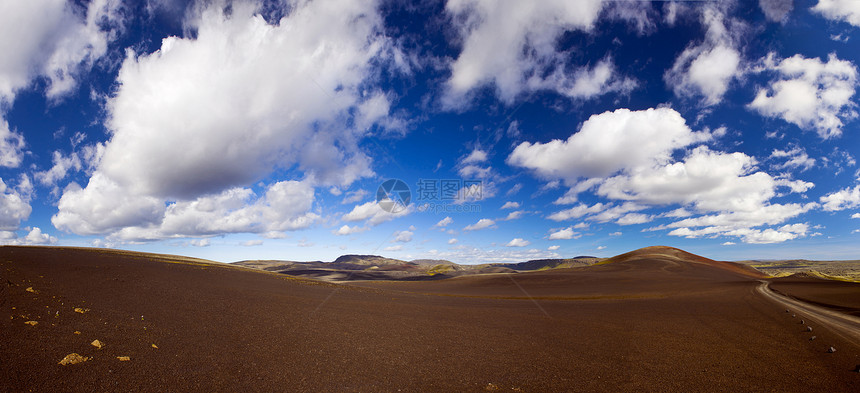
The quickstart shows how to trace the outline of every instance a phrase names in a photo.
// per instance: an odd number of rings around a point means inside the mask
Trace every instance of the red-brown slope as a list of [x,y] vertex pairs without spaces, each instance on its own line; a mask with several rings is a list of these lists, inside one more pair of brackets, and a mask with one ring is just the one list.
[[454,294],[476,296],[558,298],[658,297],[673,294],[713,291],[716,284],[754,282],[763,275],[752,269],[729,262],[718,262],[671,247],[648,247],[611,258],[595,265],[553,270],[494,275],[464,276],[445,280],[417,283],[381,282],[363,282],[355,284],[366,287],[381,288],[441,294]]
[[[168,263],[142,255],[91,252],[67,249],[0,247],[0,267],[4,316],[0,314],[0,391],[139,391],[144,392],[195,391],[483,391],[497,388],[502,391],[859,391],[860,379],[852,371],[859,351],[852,344],[828,337],[826,329],[815,328],[819,339],[810,342],[798,321],[752,291],[757,281],[732,278],[732,273],[702,265],[699,290],[669,293],[656,297],[579,300],[511,299],[411,294],[298,281],[274,274],[200,263]],[[693,269],[659,264],[641,282],[681,272],[694,280]],[[56,363],[71,351],[92,358],[83,364],[62,367]],[[597,268],[631,279],[636,267],[619,264]],[[101,350],[89,345],[95,338],[106,344]],[[831,344],[840,350],[832,355],[824,351]],[[82,314],[73,311],[74,306],[90,309]],[[35,327],[23,323],[28,319],[40,322]],[[129,362],[120,362],[116,356],[130,356]]]

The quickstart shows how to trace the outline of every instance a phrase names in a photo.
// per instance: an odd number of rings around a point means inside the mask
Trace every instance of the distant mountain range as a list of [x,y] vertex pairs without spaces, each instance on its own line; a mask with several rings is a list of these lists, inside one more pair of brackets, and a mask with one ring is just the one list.
[[508,273],[588,266],[599,262],[604,259],[591,256],[581,256],[565,259],[539,259],[516,263],[496,263],[473,265],[458,264],[447,260],[419,259],[408,261],[389,258],[376,255],[358,255],[351,254],[341,256],[331,262],[313,261],[305,262],[282,260],[248,260],[235,262],[234,265],[281,273],[293,276],[319,279],[331,281],[374,280],[435,280],[465,275],[503,273]]

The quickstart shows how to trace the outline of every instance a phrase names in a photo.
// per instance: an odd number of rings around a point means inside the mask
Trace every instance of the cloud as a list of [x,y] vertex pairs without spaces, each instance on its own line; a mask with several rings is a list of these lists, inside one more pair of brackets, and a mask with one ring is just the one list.
[[693,132],[678,112],[669,108],[650,109],[637,111],[621,109],[592,116],[584,122],[580,130],[569,137],[566,141],[555,140],[545,143],[536,143],[524,142],[517,146],[507,159],[507,164],[533,170],[540,176],[550,179],[561,178],[572,184],[579,178],[605,177],[626,168],[640,166],[655,162],[662,163],[670,161],[672,150],[710,139],[710,135],[703,132]]
[[259,246],[263,245],[263,241],[261,240],[247,240],[249,241],[242,242],[238,245],[242,246],[247,247]]
[[808,170],[815,166],[816,160],[809,157],[805,150],[798,146],[796,146],[787,151],[783,150],[775,149],[770,156],[772,158],[787,158],[787,161],[775,167],[778,169],[799,169],[802,171]]
[[579,238],[580,234],[576,232],[570,227],[553,232],[549,236],[549,240],[567,240],[575,238]]
[[506,244],[506,247],[523,247],[527,246],[531,243],[530,242],[521,238],[515,238]]
[[39,245],[56,244],[58,240],[56,237],[43,233],[40,228],[36,227],[30,229],[27,235],[22,238],[17,236],[14,232],[8,231],[0,231],[0,244],[15,245]]
[[[635,112],[624,109],[593,116],[584,123],[581,129],[566,140],[532,144],[525,142],[517,147],[507,160],[510,165],[527,167],[546,179],[561,178],[573,186],[557,202],[574,202],[578,193],[593,189],[597,196],[626,202],[619,205],[600,202],[590,206],[581,203],[573,207],[550,214],[547,218],[558,221],[582,218],[599,222],[613,221],[621,226],[651,222],[656,216],[638,212],[652,206],[681,205],[669,213],[659,216],[677,218],[701,214],[697,219],[707,220],[710,216],[734,219],[729,228],[718,228],[721,224],[698,224],[714,234],[722,234],[742,228],[749,229],[764,225],[775,225],[809,210],[817,205],[779,204],[770,203],[780,189],[803,194],[815,184],[786,177],[775,177],[757,168],[757,160],[743,153],[726,153],[712,150],[705,145],[689,146],[712,139],[708,131],[692,132],[679,114],[672,109],[662,108]],[[756,240],[756,233],[742,234],[750,241]],[[684,148],[686,152],[683,156],[677,151]],[[682,225],[687,219],[672,224]],[[659,226],[651,229],[664,229],[669,227]],[[763,220],[762,215],[771,215]]]
[[782,22],[786,20],[793,8],[793,0],[759,0],[759,5],[765,16],[769,21],[776,22]]
[[43,77],[48,81],[46,96],[53,99],[70,92],[77,84],[76,78],[88,70],[106,53],[108,43],[116,37],[116,33],[123,28],[121,14],[122,3],[117,0],[95,0],[84,6],[61,0],[34,0],[18,2],[5,2],[0,8],[0,50],[3,54],[3,59],[0,63],[0,101],[12,101],[18,91],[28,87],[34,78]]
[[508,221],[522,218],[522,216],[527,212],[519,210],[518,211],[514,211],[509,213],[506,217],[501,220],[503,221]]
[[[799,223],[779,227],[778,229],[768,228],[762,230],[750,228],[739,228],[719,233],[725,236],[736,236],[742,239],[745,243],[756,244],[767,244],[778,243],[798,238],[807,236],[808,228],[807,224]],[[688,228],[680,228],[668,233],[672,236],[680,236],[690,238],[695,238],[714,234],[714,232],[708,228],[700,230],[692,230]]]
[[721,244],[721,245],[725,246],[729,246],[737,244],[734,242],[728,241]]
[[[117,77],[115,94],[108,99],[106,126],[112,134],[85,189],[74,185],[65,190],[52,221],[60,228],[79,234],[100,234],[126,228],[121,237],[148,236],[156,237],[195,233],[274,230],[304,228],[317,217],[303,208],[311,208],[315,185],[346,187],[360,177],[371,175],[370,160],[356,144],[366,130],[385,116],[387,96],[366,86],[380,67],[394,49],[383,33],[375,2],[342,1],[338,4],[315,2],[297,4],[286,17],[270,24],[258,14],[254,4],[234,3],[228,12],[212,3],[186,22],[196,33],[193,37],[165,37],[159,50],[150,54],[137,54],[129,50]],[[287,175],[303,180],[273,181],[266,186],[266,195],[255,198],[249,187],[279,170],[290,170]],[[297,190],[283,213],[275,210],[271,199],[289,190]],[[391,219],[383,214],[371,214],[370,225]],[[215,204],[213,211],[207,211],[206,204]]]
[[484,218],[473,224],[469,225],[464,228],[464,231],[474,231],[489,228],[495,226],[495,221],[490,219]]
[[838,21],[843,21],[860,28],[860,5],[857,1],[849,0],[819,0],[817,4],[810,10],[821,15],[829,20]]
[[405,216],[412,212],[412,205],[411,205],[404,209],[393,212],[389,212],[380,207],[376,201],[371,201],[360,205],[356,205],[350,212],[342,216],[342,220],[350,222],[361,221],[367,220],[367,223],[372,226],[401,217]]
[[441,227],[439,228],[445,227],[453,222],[453,220],[451,217],[447,216],[441,220],[434,225],[434,227]]
[[509,201],[505,203],[500,209],[516,209],[520,207],[521,206],[520,203],[511,201]]
[[527,260],[550,258],[558,258],[561,256],[552,250],[545,251],[534,249],[526,249],[514,247],[504,247],[501,249],[497,249],[482,247],[463,247],[452,247],[448,250],[441,251],[433,249],[426,252],[422,257],[436,259],[444,259],[459,263],[473,264],[484,263],[521,262]]
[[450,238],[452,239],[449,239],[447,243],[450,245],[452,245],[458,243],[458,239],[454,238]]
[[218,194],[203,196],[190,201],[179,201],[167,204],[155,197],[129,195],[118,185],[97,172],[91,178],[87,188],[82,188],[74,183],[67,187],[58,203],[58,213],[52,217],[52,222],[58,229],[78,234],[97,234],[110,233],[110,237],[126,241],[159,239],[177,237],[209,236],[225,233],[260,233],[306,228],[320,217],[310,211],[314,198],[314,190],[308,182],[284,181],[272,184],[259,197],[249,188],[231,188]]
[[593,67],[586,66],[576,67],[567,64],[568,54],[556,49],[556,43],[566,31],[591,31],[604,5],[600,0],[589,0],[574,2],[535,2],[476,0],[447,1],[446,10],[461,40],[462,49],[451,65],[451,78],[446,82],[443,103],[448,108],[457,108],[466,104],[466,96],[475,89],[486,86],[494,87],[496,94],[504,103],[511,104],[521,93],[542,90],[551,90],[572,98],[588,98],[614,91],[628,91],[636,85],[632,80],[619,77],[610,59],[606,58]]
[[[2,112],[0,112],[0,167],[4,167],[15,168],[19,166],[23,158],[25,144],[23,136],[19,133],[10,130],[8,123],[2,117]],[[2,96],[0,96],[0,105],[2,105]]]
[[464,157],[460,160],[460,164],[470,164],[479,163],[487,161],[487,153],[480,149],[474,149],[469,155]]
[[191,245],[195,247],[207,247],[211,245],[211,241],[207,238],[203,238],[205,239],[195,239],[190,241],[190,245]]
[[856,213],[852,214],[851,218],[854,219],[860,219],[860,213]]
[[296,164],[319,183],[344,186],[361,177],[370,175],[369,158],[356,148],[356,138],[365,130],[346,126],[345,120],[363,123],[361,107],[369,100],[385,99],[382,93],[365,90],[364,84],[372,77],[371,62],[381,57],[389,41],[380,33],[381,21],[372,2],[341,1],[336,5],[314,2],[298,4],[289,15],[274,24],[268,24],[250,3],[235,3],[229,16],[213,4],[191,22],[198,34],[192,38],[171,37],[164,39],[159,50],[146,56],[128,52],[117,79],[118,89],[108,104],[110,115],[107,125],[113,134],[98,169],[134,193],[170,198],[185,198],[219,191],[232,186],[250,184],[268,174],[273,167],[288,168]]
[[404,248],[403,247],[402,245],[395,245],[393,246],[389,246],[384,248],[383,250],[386,251],[400,251]]
[[556,221],[562,221],[579,218],[589,214],[602,211],[605,205],[601,203],[597,203],[591,206],[580,204],[571,208],[556,212],[548,216],[549,219]]
[[560,247],[560,245],[552,245],[547,248],[547,250],[551,251],[555,251],[559,249]]
[[61,152],[55,151],[52,158],[53,166],[48,170],[34,173],[34,178],[43,185],[49,186],[56,185],[58,181],[64,179],[70,170],[74,170],[78,171],[83,168],[83,164],[77,153],[72,153],[65,157]]
[[835,54],[830,54],[826,63],[817,58],[806,58],[799,54],[779,60],[773,52],[761,61],[758,71],[771,73],[774,77],[768,87],[758,89],[755,99],[746,106],[766,117],[778,117],[805,130],[815,130],[822,139],[841,136],[843,122],[857,117],[856,104],[851,101],[857,82],[857,69],[850,61],[838,59]]
[[356,226],[351,227],[348,225],[343,225],[337,231],[332,231],[335,235],[342,236],[350,235],[356,233],[360,233],[369,230],[369,228]]
[[703,145],[694,149],[680,162],[670,163],[660,166],[637,168],[629,174],[621,174],[608,179],[598,187],[598,194],[611,198],[651,204],[667,204],[676,203],[693,206],[702,211],[749,211],[758,209],[777,194],[775,190],[778,186],[789,186],[796,183],[786,182],[779,182],[767,173],[756,170],[754,159],[742,153],[724,153],[712,151]]
[[366,197],[370,193],[363,189],[359,189],[351,192],[347,192],[345,198],[341,202],[341,204],[346,204],[355,203],[360,201]]
[[29,179],[22,175],[22,180],[17,189],[12,188],[7,185],[1,177],[0,180],[0,231],[13,231],[18,229],[21,222],[29,218],[32,208],[29,203],[31,197],[28,189]]
[[[664,79],[668,85],[672,87],[676,95],[680,97],[688,97],[701,96],[703,105],[715,105],[720,103],[732,80],[740,76],[741,55],[735,47],[733,33],[742,30],[737,21],[726,21],[724,13],[715,6],[705,6],[702,10],[702,22],[707,28],[705,40],[697,44],[690,44],[676,59],[671,69],[665,73]],[[727,27],[727,22],[732,25]]]
[[821,197],[820,200],[823,210],[828,211],[841,211],[841,210],[857,208],[860,204],[860,186],[856,186],[852,188],[846,188],[826,195]]
[[411,231],[399,231],[394,234],[395,237],[393,241],[398,242],[404,242],[404,243],[412,241],[412,240],[414,233]]

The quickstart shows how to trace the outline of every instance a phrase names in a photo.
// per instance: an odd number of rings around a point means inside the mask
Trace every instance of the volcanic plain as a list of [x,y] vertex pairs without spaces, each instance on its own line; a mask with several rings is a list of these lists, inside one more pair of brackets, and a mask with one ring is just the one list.
[[503,267],[429,280],[356,279],[335,283],[236,265],[180,257],[98,249],[0,246],[0,391],[19,392],[90,391],[109,392],[262,391],[426,392],[483,391],[536,392],[588,391],[603,392],[703,391],[860,392],[860,341],[856,340],[860,310],[860,284],[803,276],[771,278],[745,265],[715,261],[670,247],[649,247],[607,259],[578,264],[566,262],[532,271]]

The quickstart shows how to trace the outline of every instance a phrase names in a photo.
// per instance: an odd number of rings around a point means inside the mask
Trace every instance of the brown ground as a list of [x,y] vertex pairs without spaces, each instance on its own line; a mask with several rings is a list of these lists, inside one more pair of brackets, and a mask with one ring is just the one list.
[[[827,326],[815,326],[816,341],[783,307],[756,293],[756,277],[667,249],[656,249],[607,265],[512,275],[473,276],[433,282],[365,282],[347,286],[294,279],[281,275],[188,260],[173,263],[143,255],[70,249],[0,247],[0,305],[4,312],[0,317],[0,391],[413,391],[782,391],[860,392],[860,347],[829,333]],[[72,352],[89,358],[85,363],[63,366],[57,363]],[[96,339],[105,345],[100,350],[90,344]],[[825,353],[830,345],[838,352]]]
[[801,275],[773,279],[770,288],[777,292],[806,302],[823,306],[841,311],[845,313],[860,317],[860,283],[836,281]]

